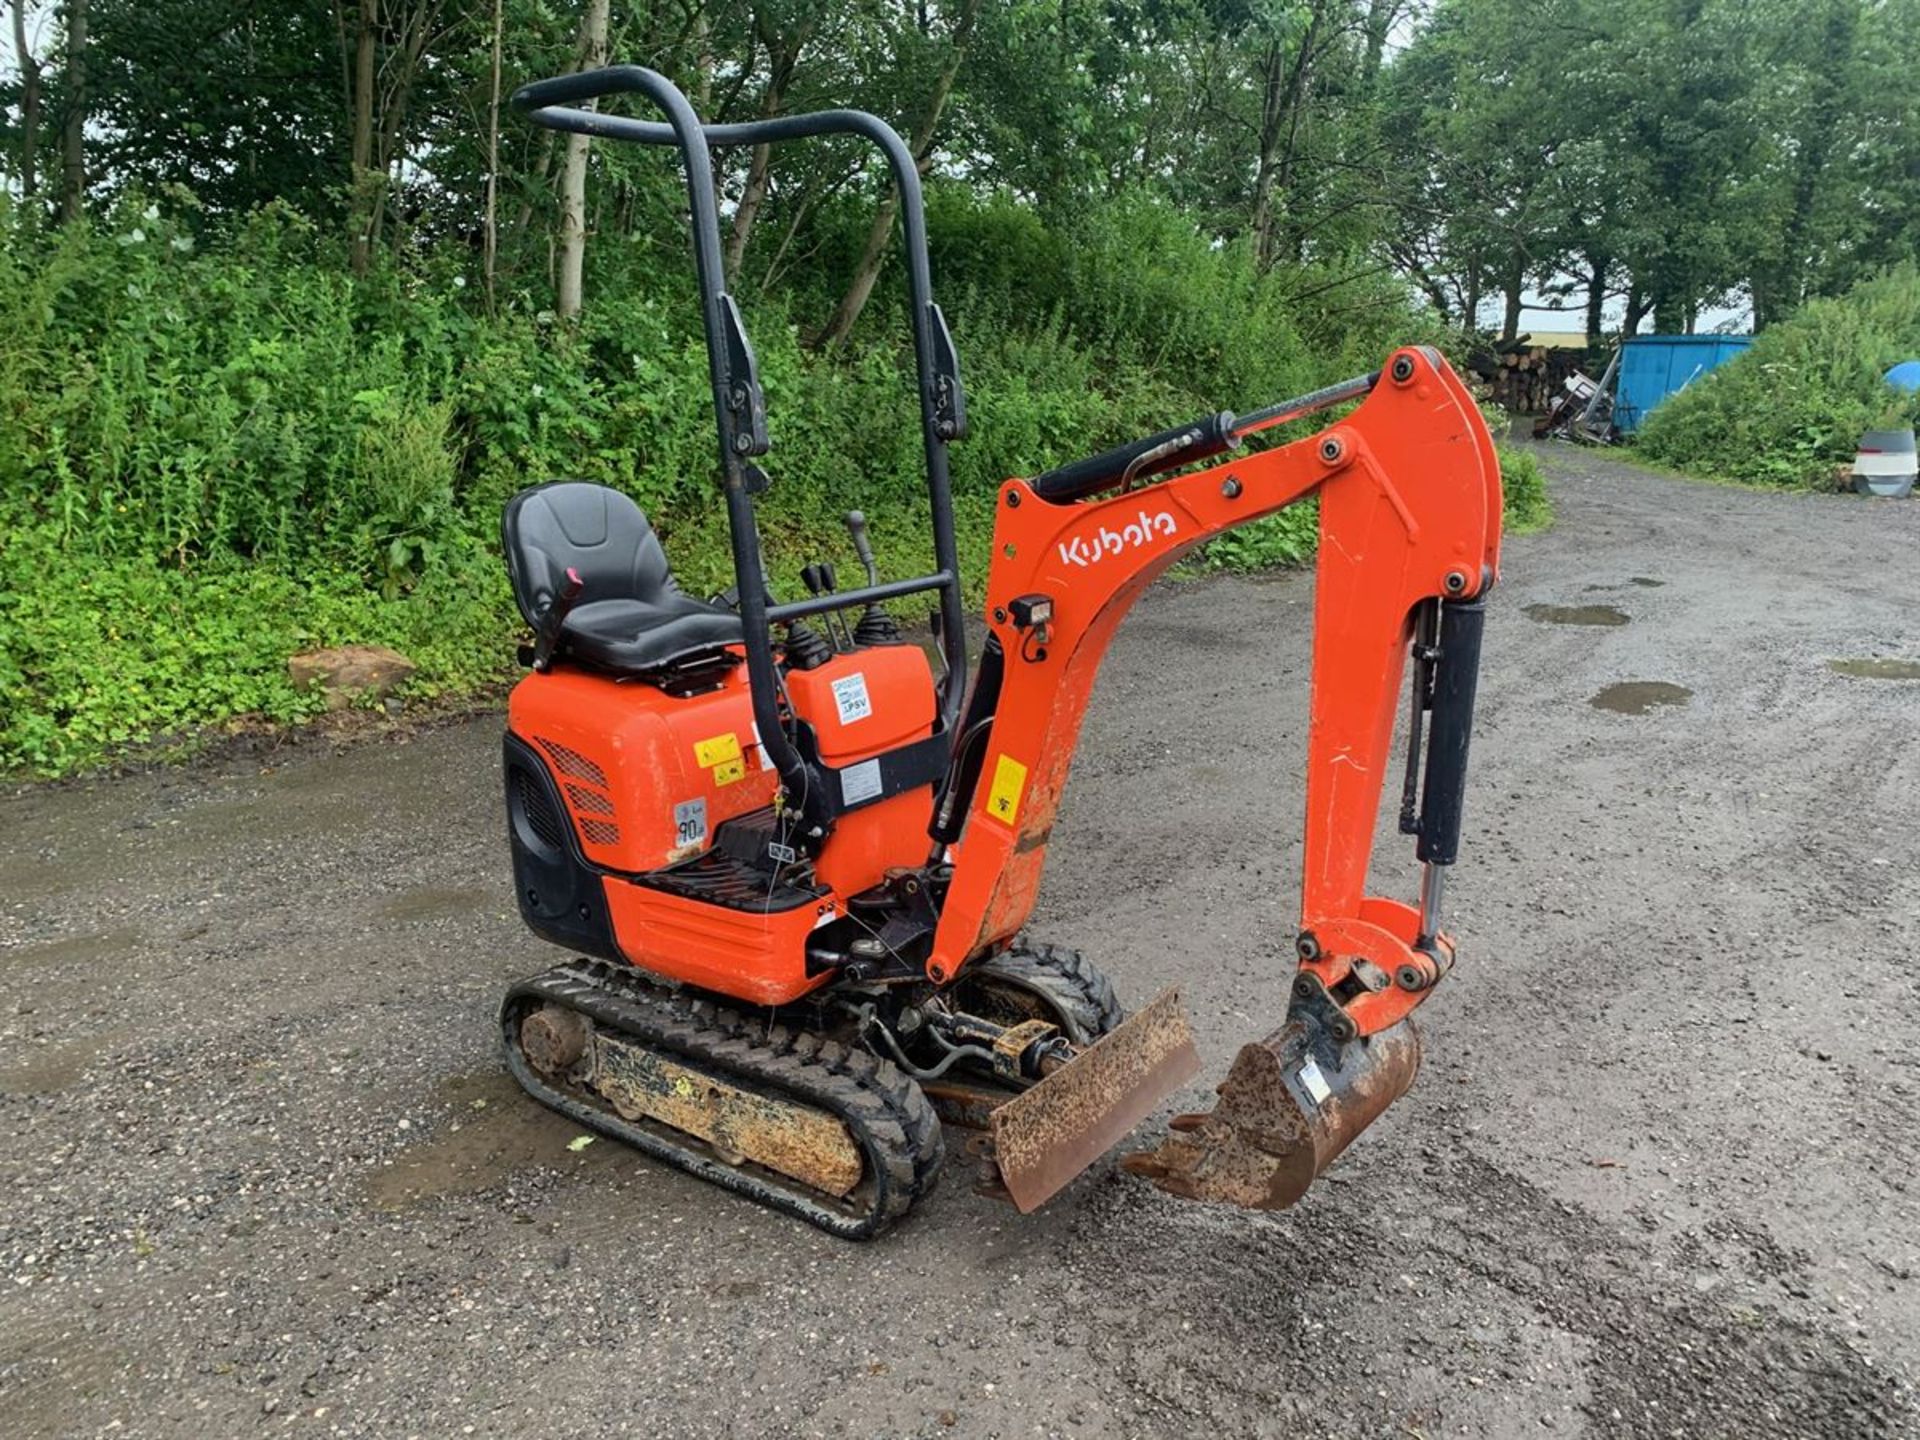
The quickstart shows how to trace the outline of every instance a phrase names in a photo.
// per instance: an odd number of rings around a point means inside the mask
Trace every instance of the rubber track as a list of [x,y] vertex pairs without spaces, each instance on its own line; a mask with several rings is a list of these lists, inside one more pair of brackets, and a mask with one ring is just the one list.
[[1086,1044],[1114,1030],[1126,1017],[1108,977],[1075,949],[1064,946],[1032,941],[1024,933],[1016,937],[1008,949],[968,968],[977,973],[1004,977],[1009,983],[1039,994],[1065,1009],[1070,1006],[1083,1033],[1067,1035],[1076,1044]]
[[[889,1062],[811,1032],[755,1019],[662,989],[619,967],[583,960],[567,963],[512,986],[502,1004],[501,1021],[509,1068],[522,1086],[540,1102],[597,1131],[698,1177],[850,1240],[872,1239],[898,1221],[935,1187],[945,1155],[939,1120],[918,1085]],[[609,1108],[545,1081],[526,1060],[518,1044],[518,1020],[542,1002],[557,1004],[587,1016],[594,1024],[756,1091],[800,1101],[827,1111],[844,1123],[865,1157],[865,1177],[847,1202],[770,1171],[729,1165],[695,1138],[679,1145],[661,1130],[630,1124]]]

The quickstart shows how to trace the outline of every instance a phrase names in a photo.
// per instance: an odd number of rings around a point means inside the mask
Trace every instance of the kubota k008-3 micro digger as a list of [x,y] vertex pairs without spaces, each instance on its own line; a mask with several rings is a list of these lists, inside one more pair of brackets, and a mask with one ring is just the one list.
[[[1173,991],[1125,1018],[1106,977],[1074,951],[1024,937],[1094,673],[1120,620],[1147,585],[1198,543],[1313,494],[1320,503],[1301,920],[1283,1024],[1239,1053],[1210,1114],[1180,1117],[1165,1142],[1124,1162],[1173,1193],[1270,1209],[1286,1205],[1412,1082],[1420,1050],[1409,1016],[1451,967],[1454,947],[1440,927],[1441,879],[1456,856],[1485,598],[1496,571],[1502,500],[1493,446],[1470,396],[1438,354],[1409,347],[1378,372],[1243,416],[1220,413],[999,489],[981,660],[969,672],[946,454],[967,425],[956,349],[931,294],[918,175],[908,150],[883,122],[850,110],[706,127],[668,80],[630,66],[531,84],[513,102],[546,127],[677,148],[685,172],[736,580],[731,596],[704,603],[677,589],[660,542],[632,500],[601,485],[556,482],[523,491],[508,504],[502,530],[516,598],[534,636],[509,711],[505,774],[515,882],[523,917],[539,935],[584,955],[512,988],[501,1017],[509,1065],[531,1094],[586,1126],[847,1238],[878,1234],[931,1189],[944,1161],[943,1124],[975,1129],[990,1187],[1030,1211],[1105,1152],[1199,1066]],[[866,137],[883,150],[900,196],[932,533],[929,573],[882,581],[858,513],[846,517],[867,583],[839,591],[829,566],[808,566],[806,598],[774,599],[754,520],[769,438],[753,354],[723,275],[709,148],[843,133]],[[1398,706],[1412,670],[1402,828],[1425,867],[1413,904],[1364,890]],[[922,647],[903,641],[885,604],[916,594],[937,595],[938,680]],[[1246,436],[1357,399],[1350,415],[1309,439],[1237,455]],[[621,91],[646,97],[666,123],[599,114],[582,103]]]

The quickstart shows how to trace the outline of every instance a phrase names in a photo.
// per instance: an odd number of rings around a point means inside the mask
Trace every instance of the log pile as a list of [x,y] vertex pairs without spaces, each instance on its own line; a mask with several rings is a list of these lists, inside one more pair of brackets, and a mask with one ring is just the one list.
[[1565,380],[1579,370],[1586,354],[1582,351],[1532,345],[1530,335],[1523,334],[1510,341],[1502,341],[1474,352],[1469,358],[1469,369],[1490,387],[1492,399],[1514,414],[1541,414],[1550,408],[1563,390]]

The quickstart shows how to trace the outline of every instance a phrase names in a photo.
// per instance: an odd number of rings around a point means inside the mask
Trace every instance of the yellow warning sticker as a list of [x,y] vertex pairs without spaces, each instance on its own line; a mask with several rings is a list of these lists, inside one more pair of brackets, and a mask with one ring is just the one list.
[[703,768],[712,768],[740,758],[743,752],[737,734],[729,732],[724,734],[696,742],[694,746],[697,764]]
[[741,780],[746,775],[744,758],[736,758],[717,765],[713,768],[713,778],[716,786],[726,786]]
[[1010,826],[1015,824],[1028,776],[1028,767],[1003,753],[998,759],[988,797],[988,814]]

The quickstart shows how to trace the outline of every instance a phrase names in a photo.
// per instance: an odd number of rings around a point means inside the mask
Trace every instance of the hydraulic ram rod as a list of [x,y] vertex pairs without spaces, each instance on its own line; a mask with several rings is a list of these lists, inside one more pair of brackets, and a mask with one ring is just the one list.
[[1170,471],[1238,449],[1247,436],[1368,394],[1380,378],[1377,371],[1298,396],[1240,418],[1224,410],[1047,472],[1032,479],[1032,490],[1042,498],[1057,503],[1070,502],[1145,477]]
[[1300,418],[1343,402],[1363,397],[1373,389],[1380,377],[1380,371],[1374,372],[1337,383],[1236,419],[1229,430],[1236,445],[1247,436]]

